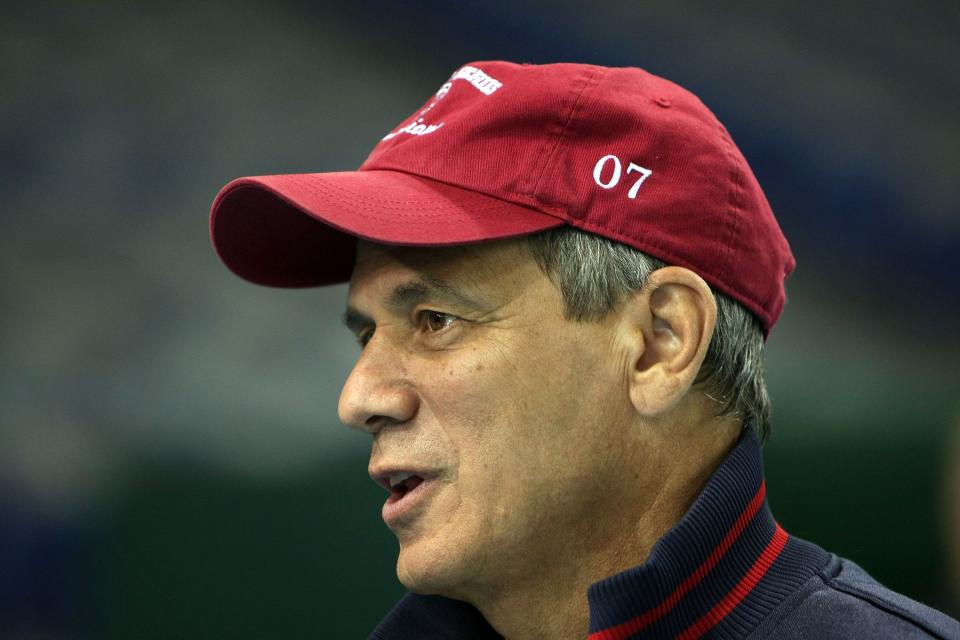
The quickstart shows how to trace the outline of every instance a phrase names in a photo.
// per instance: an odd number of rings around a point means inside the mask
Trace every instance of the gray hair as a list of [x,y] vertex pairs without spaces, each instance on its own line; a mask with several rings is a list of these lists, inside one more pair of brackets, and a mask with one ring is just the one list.
[[[667,265],[661,261],[626,245],[570,227],[562,227],[524,237],[525,246],[543,271],[558,287],[564,299],[566,318],[580,322],[599,321],[618,308],[630,293],[641,290],[653,272]],[[755,427],[764,441],[770,430],[770,403],[764,379],[763,351],[764,337],[761,325],[754,315],[728,296],[714,291],[717,307],[717,321],[705,359],[694,383],[712,400],[718,403],[718,416],[731,416]]]

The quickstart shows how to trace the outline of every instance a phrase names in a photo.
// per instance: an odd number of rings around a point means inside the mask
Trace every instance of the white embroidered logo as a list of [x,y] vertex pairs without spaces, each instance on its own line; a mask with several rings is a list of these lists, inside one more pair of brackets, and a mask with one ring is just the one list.
[[442,127],[443,123],[428,125],[423,124],[423,118],[418,118],[418,119],[404,127],[401,128],[395,132],[389,133],[381,139],[384,140],[388,140],[396,136],[404,133],[412,135],[424,135],[432,133]]
[[460,79],[467,80],[473,86],[486,95],[491,95],[502,86],[502,83],[490,76],[480,69],[470,66],[464,66],[453,74],[450,79],[450,83]]
[[433,101],[419,113],[417,118],[412,122],[393,132],[386,134],[381,141],[385,141],[401,134],[405,134],[421,136],[435,132],[443,126],[443,122],[436,124],[424,124],[424,116],[441,100],[447,95],[456,80],[465,80],[476,89],[488,96],[492,94],[504,85],[503,83],[490,76],[480,69],[467,65],[454,72],[448,81],[443,84],[437,92]]

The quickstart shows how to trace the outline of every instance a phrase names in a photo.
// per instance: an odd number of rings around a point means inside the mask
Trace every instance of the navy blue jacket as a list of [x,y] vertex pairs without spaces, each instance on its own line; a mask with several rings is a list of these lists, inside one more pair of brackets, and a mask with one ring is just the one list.
[[[590,609],[589,640],[685,638],[819,640],[860,638],[877,639],[943,638],[960,640],[960,623],[939,612],[883,587],[854,563],[827,552],[816,545],[787,534],[774,519],[767,504],[760,445],[752,430],[747,430],[681,521],[656,543],[645,563],[591,585],[587,594]],[[406,594],[370,637],[377,640],[489,639],[500,638],[476,609],[465,603],[441,597]]]

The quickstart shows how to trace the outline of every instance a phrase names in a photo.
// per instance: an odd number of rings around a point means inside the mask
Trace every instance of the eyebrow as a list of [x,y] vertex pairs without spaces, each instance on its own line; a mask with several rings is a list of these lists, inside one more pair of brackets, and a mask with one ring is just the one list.
[[[459,309],[477,311],[484,307],[481,303],[467,295],[460,289],[441,279],[433,276],[422,276],[413,280],[399,284],[384,298],[384,305],[398,311],[408,309],[426,300],[442,302],[452,305]],[[375,325],[374,319],[349,305],[343,315],[343,324],[355,334],[367,327]]]

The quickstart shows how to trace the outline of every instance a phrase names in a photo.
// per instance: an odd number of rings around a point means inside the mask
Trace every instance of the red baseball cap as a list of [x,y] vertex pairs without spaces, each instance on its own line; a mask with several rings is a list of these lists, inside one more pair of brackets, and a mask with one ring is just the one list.
[[696,96],[676,84],[637,68],[610,68],[581,64],[531,65],[489,60],[458,68],[423,107],[383,137],[357,171],[248,177],[232,181],[221,190],[213,203],[210,226],[214,247],[225,264],[238,275],[255,283],[283,287],[317,286],[349,280],[358,238],[393,245],[439,246],[465,244],[519,236],[567,225],[623,243],[674,265],[687,267],[756,314],[768,334],[785,303],[784,280],[796,265],[787,242],[754,175],[724,127]]

